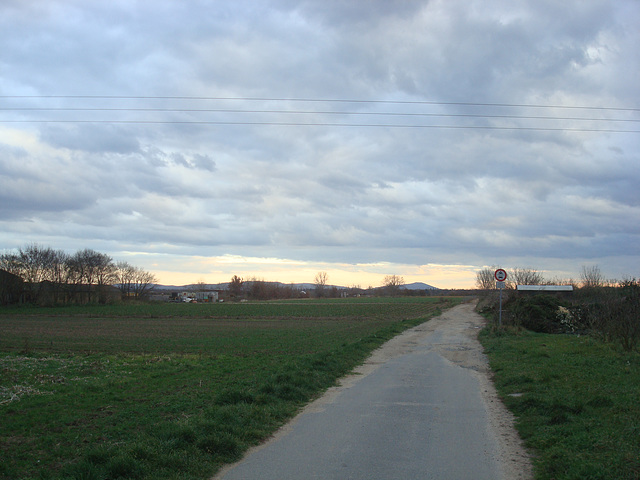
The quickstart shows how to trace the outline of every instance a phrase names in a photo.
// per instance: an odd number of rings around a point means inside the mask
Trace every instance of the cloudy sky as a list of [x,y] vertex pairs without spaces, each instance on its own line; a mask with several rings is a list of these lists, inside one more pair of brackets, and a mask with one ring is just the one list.
[[288,282],[312,282],[317,271],[327,271],[329,284],[376,286],[390,273],[445,288],[474,286],[476,271],[484,266],[531,267],[550,277],[578,278],[583,266],[597,265],[607,278],[640,277],[640,3],[635,0],[458,0],[391,1],[284,0],[180,1],[3,0],[0,7],[0,251],[12,251],[32,242],[70,252],[89,247],[154,272],[162,283],[223,282],[236,275]]

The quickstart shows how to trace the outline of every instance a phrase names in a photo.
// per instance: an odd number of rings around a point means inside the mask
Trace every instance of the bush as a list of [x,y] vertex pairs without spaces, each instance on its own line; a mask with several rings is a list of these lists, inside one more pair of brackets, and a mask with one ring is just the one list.
[[520,297],[513,300],[507,307],[518,322],[525,328],[534,332],[547,333],[558,333],[563,330],[556,315],[558,310],[561,305],[557,299],[548,295],[536,295],[534,296]]
[[634,280],[628,280],[620,283],[619,288],[603,288],[593,292],[589,302],[583,306],[584,317],[593,331],[601,335],[605,340],[618,342],[627,352],[636,348],[640,342],[640,281]]
[[[534,332],[545,333],[561,333],[590,334],[601,337],[604,341],[618,343],[626,351],[637,349],[640,345],[640,280],[633,279],[621,282],[616,286],[588,286],[578,289],[569,297],[559,297],[548,294],[540,294],[531,296],[506,291],[503,300],[502,324],[506,326],[523,327]],[[477,311],[485,315],[492,315],[497,323],[498,313],[498,297],[495,291],[483,296],[478,302]]]

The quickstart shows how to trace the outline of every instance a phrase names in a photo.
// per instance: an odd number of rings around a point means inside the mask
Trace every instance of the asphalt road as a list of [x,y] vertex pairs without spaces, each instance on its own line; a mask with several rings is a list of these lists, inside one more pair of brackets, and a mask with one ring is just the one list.
[[526,474],[514,476],[512,460],[506,458],[501,432],[497,431],[486,396],[486,362],[475,339],[481,321],[469,305],[461,305],[391,341],[371,358],[358,374],[345,379],[342,384],[308,407],[266,444],[251,451],[239,462],[223,470],[215,479],[224,480],[303,480],[307,479],[400,480],[419,479],[484,480],[527,478]]

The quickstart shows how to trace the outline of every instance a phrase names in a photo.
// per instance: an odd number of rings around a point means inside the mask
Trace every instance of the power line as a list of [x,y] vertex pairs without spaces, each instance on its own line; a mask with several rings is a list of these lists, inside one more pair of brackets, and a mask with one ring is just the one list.
[[425,105],[456,106],[493,107],[534,108],[576,109],[597,110],[640,112],[640,108],[628,108],[601,106],[571,105],[537,104],[484,103],[472,102],[450,102],[419,100],[379,100],[357,99],[337,99],[303,98],[254,97],[217,97],[195,96],[128,96],[106,95],[0,95],[0,98],[9,99],[109,99],[132,100],[196,100],[201,101],[205,100],[226,101],[266,101],[289,102],[313,102],[371,104]]
[[442,117],[481,118],[487,118],[555,120],[601,121],[608,122],[640,122],[639,119],[571,117],[538,116],[516,115],[470,114],[431,113],[411,112],[363,112],[345,111],[279,110],[215,109],[160,108],[104,108],[82,107],[0,107],[0,111],[83,111],[120,112],[153,112],[176,113],[247,113],[270,114],[297,114],[372,116]]
[[[322,121],[288,121],[246,120],[242,121],[222,120],[157,120],[91,119],[87,118],[73,119],[50,119],[38,118],[30,119],[0,120],[0,123],[28,123],[51,124],[60,123],[129,124],[238,125],[354,127],[458,129],[511,130],[585,132],[620,133],[640,133],[638,130],[626,130],[614,128],[602,128],[603,122],[619,122],[638,123],[640,119],[632,118],[607,118],[567,116],[477,113],[403,112],[374,111],[287,109],[203,108],[117,107],[13,106],[0,107],[0,112],[122,112],[126,113],[145,112],[188,114],[205,113],[279,115],[334,115],[367,117],[442,118],[450,118],[523,120],[597,122],[601,127],[564,127],[485,125],[457,125],[362,122],[358,123]],[[597,106],[454,102],[391,100],[335,99],[302,98],[234,97],[175,96],[125,96],[93,95],[0,95],[0,99],[51,99],[154,100],[225,101],[274,102],[333,102],[358,104],[413,105],[447,106],[528,108],[549,109],[577,109],[593,112],[636,112],[640,109]]]
[[221,121],[174,121],[130,120],[0,120],[0,123],[34,123],[45,124],[49,123],[118,124],[171,124],[220,125],[253,126],[257,125],[272,126],[314,126],[337,127],[379,127],[392,128],[461,129],[506,130],[551,131],[576,132],[624,133],[640,133],[640,130],[627,130],[584,128],[524,127],[518,126],[447,125],[426,125],[404,124],[367,124],[341,123],[311,122],[307,123],[299,122],[251,122],[245,121],[241,122]]

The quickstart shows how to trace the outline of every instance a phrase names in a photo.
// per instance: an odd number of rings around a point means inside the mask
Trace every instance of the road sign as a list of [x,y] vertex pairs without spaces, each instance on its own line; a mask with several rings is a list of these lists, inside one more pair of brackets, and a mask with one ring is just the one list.
[[497,269],[494,274],[495,279],[499,282],[503,282],[506,280],[507,276],[507,272],[503,269]]
[[506,288],[506,283],[504,282],[499,281],[497,282],[496,283],[496,288],[501,289]]

